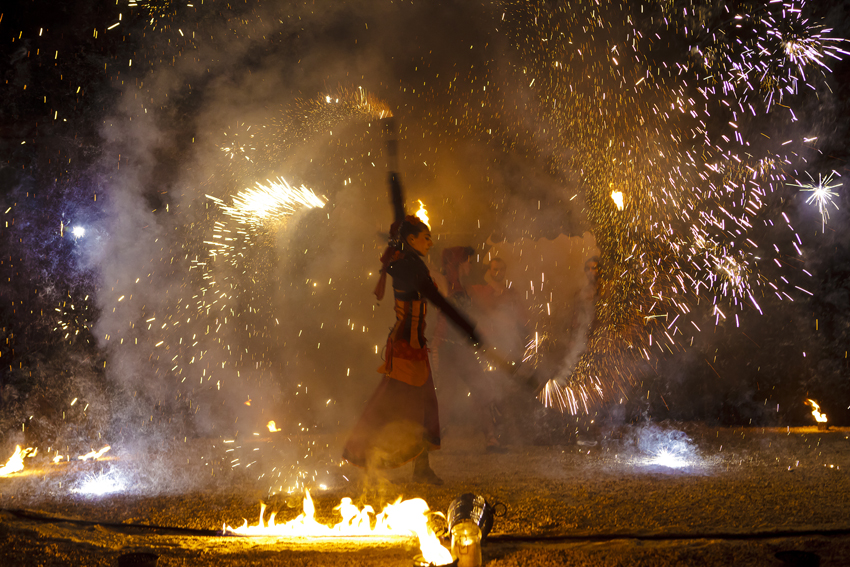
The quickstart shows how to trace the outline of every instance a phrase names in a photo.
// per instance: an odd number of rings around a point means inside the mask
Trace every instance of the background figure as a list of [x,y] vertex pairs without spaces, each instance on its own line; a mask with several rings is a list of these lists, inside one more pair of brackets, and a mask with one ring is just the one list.
[[390,247],[386,253],[386,273],[392,276],[396,321],[388,337],[384,364],[377,370],[385,375],[370,399],[345,445],[343,456],[349,462],[370,472],[376,469],[395,468],[415,458],[413,481],[439,484],[443,482],[430,467],[428,453],[440,448],[441,438],[437,399],[432,376],[425,336],[426,299],[436,305],[465,335],[474,344],[481,343],[473,327],[439,292],[423,259],[433,245],[429,228],[415,216],[407,216],[400,228],[401,251]]
[[[496,257],[491,260],[484,277],[486,284],[470,286],[470,295],[474,313],[478,321],[484,344],[493,350],[496,357],[510,361],[521,361],[528,334],[528,310],[518,292],[507,285],[507,264],[503,259]],[[513,392],[510,378],[497,368],[491,368],[485,373],[486,387],[491,413],[497,424],[502,413],[501,403],[509,389]]]
[[500,356],[509,360],[521,360],[528,334],[528,310],[518,292],[508,286],[506,278],[507,264],[503,259],[496,257],[491,260],[484,277],[486,284],[470,286],[470,296],[472,300],[473,310],[479,321],[479,327],[486,345],[497,350]]
[[[446,316],[442,312],[438,318],[432,343],[432,358],[438,382],[444,390],[452,396],[455,406],[461,401],[457,398],[468,393],[473,407],[470,413],[477,429],[484,435],[485,447],[488,452],[500,452],[502,448],[496,433],[492,410],[495,399],[492,386],[476,353],[469,349],[462,334],[451,327]],[[460,310],[468,312],[471,306],[470,297],[461,280],[468,276],[470,271],[470,259],[474,252],[472,247],[452,247],[444,250],[442,256],[442,271],[445,281],[447,300],[454,306]]]

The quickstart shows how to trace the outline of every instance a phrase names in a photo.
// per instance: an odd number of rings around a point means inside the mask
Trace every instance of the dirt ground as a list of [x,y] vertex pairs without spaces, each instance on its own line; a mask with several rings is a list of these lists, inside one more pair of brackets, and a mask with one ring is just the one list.
[[[313,492],[319,520],[331,524],[339,520],[333,509],[344,495],[379,509],[399,496],[424,498],[432,510],[445,512],[458,495],[470,492],[505,505],[507,513],[495,519],[492,531],[482,547],[484,563],[492,567],[547,565],[605,566],[634,565],[738,565],[769,566],[850,565],[850,514],[849,507],[850,433],[847,429],[787,428],[716,428],[692,424],[626,428],[612,435],[576,440],[567,445],[516,444],[501,454],[486,453],[478,436],[468,431],[448,432],[440,451],[432,455],[432,466],[445,480],[443,487],[409,483],[410,466],[391,471],[385,483],[369,483],[361,473],[347,465],[332,470],[326,489]],[[268,482],[209,459],[197,449],[187,451],[186,460],[172,476],[149,476],[161,490],[131,488],[101,496],[77,494],[70,489],[76,480],[97,470],[150,466],[152,458],[127,453],[102,462],[33,466],[0,482],[0,555],[3,565],[177,565],[410,566],[418,552],[415,539],[360,538],[342,539],[245,538],[219,535],[223,524],[256,523],[261,499],[285,521],[301,512],[301,495],[267,495]],[[650,458],[666,451],[680,458],[679,462],[651,463]],[[149,563],[129,561],[128,553],[152,553]],[[324,444],[329,452],[337,451],[340,440],[332,437]],[[202,477],[213,480],[187,485],[185,480]]]

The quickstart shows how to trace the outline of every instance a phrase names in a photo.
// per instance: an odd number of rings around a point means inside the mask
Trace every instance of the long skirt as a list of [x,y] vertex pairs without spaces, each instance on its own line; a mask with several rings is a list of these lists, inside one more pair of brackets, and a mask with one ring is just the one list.
[[412,386],[385,375],[367,403],[363,413],[355,425],[343,451],[343,458],[354,465],[369,469],[374,468],[381,469],[398,467],[415,458],[423,452],[440,449],[440,428],[437,398],[431,374],[422,386]]

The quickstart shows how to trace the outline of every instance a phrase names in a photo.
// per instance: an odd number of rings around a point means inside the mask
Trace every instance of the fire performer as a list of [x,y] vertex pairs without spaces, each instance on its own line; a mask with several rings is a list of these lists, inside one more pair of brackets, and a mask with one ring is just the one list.
[[480,341],[473,325],[440,294],[423,259],[433,245],[430,229],[423,221],[412,215],[405,216],[400,185],[395,174],[391,174],[390,180],[396,219],[391,232],[391,238],[398,236],[397,241],[389,246],[382,257],[381,279],[375,291],[379,301],[383,296],[386,273],[392,275],[396,321],[389,334],[385,354],[385,363],[377,370],[385,375],[366,405],[345,446],[343,456],[347,461],[368,471],[398,467],[414,459],[413,481],[439,485],[444,482],[432,469],[429,462],[429,452],[440,448],[440,428],[437,401],[425,337],[426,298],[438,307],[469,339],[473,346],[480,346]]

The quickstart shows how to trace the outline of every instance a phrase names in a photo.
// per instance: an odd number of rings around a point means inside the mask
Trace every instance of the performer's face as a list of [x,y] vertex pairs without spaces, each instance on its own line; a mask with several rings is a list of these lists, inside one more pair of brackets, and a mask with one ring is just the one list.
[[409,235],[407,238],[407,243],[422,256],[426,256],[433,245],[430,230],[424,229],[417,236]]
[[489,273],[490,277],[493,281],[497,283],[501,283],[504,281],[506,274],[506,264],[498,261],[491,261],[489,269]]

